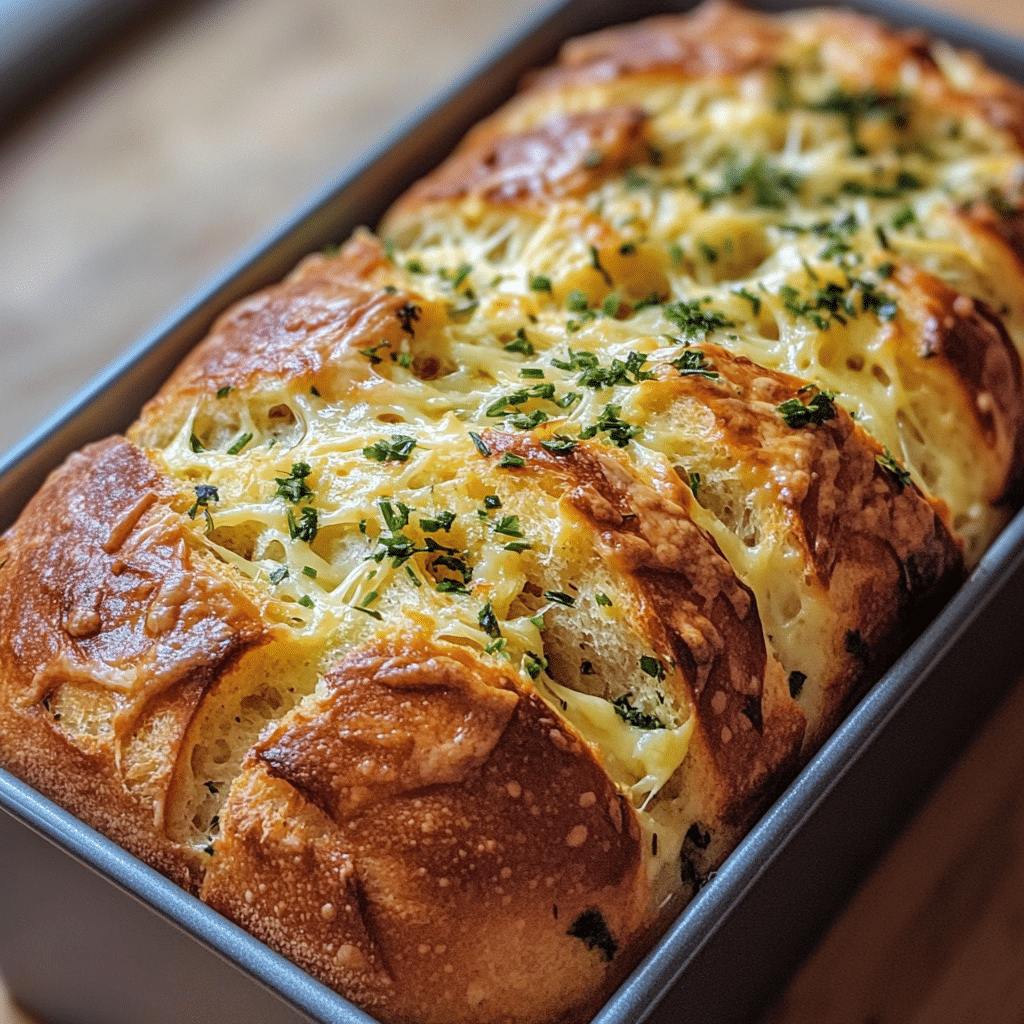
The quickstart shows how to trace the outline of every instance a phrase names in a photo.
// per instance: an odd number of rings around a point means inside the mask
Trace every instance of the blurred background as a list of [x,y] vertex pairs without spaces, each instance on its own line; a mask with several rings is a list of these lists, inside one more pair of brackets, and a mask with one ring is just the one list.
[[[136,0],[132,3],[0,0],[0,72],[15,67],[18,52],[29,52],[18,73],[26,88],[0,93],[0,392],[8,425],[0,437],[1,453],[46,419],[88,380],[243,249],[264,235],[430,98],[546,5],[529,0],[459,2],[455,0]],[[930,1024],[940,1019],[919,996],[939,960],[900,962],[889,951],[922,936],[953,933],[964,920],[947,900],[937,918],[934,903],[948,889],[942,864],[928,875],[929,853],[968,800],[976,830],[998,816],[1024,776],[1018,725],[1024,721],[1023,691],[963,760],[935,801],[925,810],[818,953],[773,1020],[867,1024],[914,1019]],[[1017,1020],[1024,1011],[1024,935],[1015,947],[1000,939],[995,953],[981,944],[965,963],[961,996],[974,986],[999,996],[990,1015],[971,1013],[949,1020]],[[931,0],[930,5],[1024,38],[1024,4],[1017,0]],[[75,17],[72,34],[34,51],[18,50],[39,21]],[[1016,891],[1017,933],[1024,933],[1024,853],[1017,868],[991,872]],[[1006,966],[1000,976],[1015,993],[1000,993],[978,964]],[[6,1001],[0,980],[0,1024],[26,1020]],[[874,986],[888,985],[887,1012],[871,1011]],[[897,914],[893,902],[908,891],[908,879],[917,880],[912,900]],[[888,945],[875,937],[881,917],[892,918]],[[66,57],[70,71],[54,82],[48,72]],[[962,850],[969,850],[972,835],[964,823]],[[117,6],[117,26],[102,19]],[[1017,796],[1014,821],[1024,822]]]

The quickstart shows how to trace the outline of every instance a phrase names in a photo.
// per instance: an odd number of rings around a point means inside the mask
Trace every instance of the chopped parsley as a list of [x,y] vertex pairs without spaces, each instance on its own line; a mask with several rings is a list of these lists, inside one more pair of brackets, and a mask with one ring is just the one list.
[[547,600],[569,607],[573,607],[576,601],[575,597],[563,592],[546,590],[542,594]]
[[448,510],[444,510],[429,518],[420,518],[419,525],[422,530],[427,533],[431,533],[440,531],[449,532],[456,518],[456,514]]
[[895,213],[891,219],[891,224],[894,229],[901,230],[916,222],[917,219],[914,210],[909,206],[905,206]]
[[378,504],[388,528],[393,534],[398,532],[408,524],[411,507],[402,502],[398,502],[397,512],[389,500],[381,499]]
[[410,454],[417,444],[416,439],[400,434],[392,434],[390,442],[381,440],[370,446],[364,447],[362,451],[363,455],[370,460],[382,462],[389,461],[395,461],[404,462],[408,460]]
[[314,608],[314,603],[312,599],[308,595],[304,595],[298,599],[298,604],[299,604],[307,608]]
[[758,316],[760,312],[762,303],[761,299],[757,296],[748,291],[745,287],[732,290],[734,294],[747,300],[751,304],[753,316]]
[[878,465],[889,473],[894,479],[900,492],[911,483],[912,478],[910,472],[903,468],[891,453],[887,446],[884,449],[884,456],[876,456],[876,461]]
[[490,449],[478,433],[471,431],[470,430],[469,435],[480,454],[485,457],[489,457],[492,454]]
[[500,499],[497,495],[486,495],[483,502],[485,508],[491,510],[502,507],[502,503]]
[[719,311],[701,309],[701,300],[696,299],[689,301],[682,300],[663,305],[663,315],[683,333],[684,338],[702,337],[716,330],[736,326]]
[[289,574],[289,569],[285,566],[280,566],[269,573],[269,581],[275,585],[280,584]]
[[[624,361],[614,357],[609,367],[599,367],[595,356],[593,364],[584,367],[576,383],[596,390],[620,385],[631,386],[638,384],[642,381],[653,379],[655,375],[653,371],[642,369],[648,358],[646,355],[632,350]],[[564,369],[564,363],[554,364]]]
[[316,536],[319,528],[317,510],[311,507],[306,507],[301,510],[300,516],[297,520],[292,511],[288,509],[287,516],[288,526],[291,539],[298,539],[310,544]]
[[209,502],[219,502],[219,495],[217,486],[206,484],[194,485],[196,500],[188,511],[189,519],[195,519],[200,509],[202,509],[207,523],[207,530],[212,531],[214,527],[212,517],[209,510]]
[[520,327],[517,331],[514,339],[503,346],[505,351],[520,353],[526,355],[533,355],[535,350],[533,345],[527,338],[525,328]]
[[632,706],[632,695],[624,694],[611,701],[616,713],[629,725],[635,728],[647,730],[654,730],[666,728],[665,724],[655,716]]
[[314,493],[305,481],[311,472],[311,468],[305,461],[292,464],[290,475],[284,478],[275,478],[275,482],[278,486],[274,496],[281,496],[292,502],[297,503],[305,499],[310,499]]
[[592,243],[589,248],[591,264],[592,268],[598,271],[609,288],[614,287],[614,283],[610,275],[601,263],[598,250]]
[[579,436],[584,439],[594,438],[598,433],[607,433],[608,437],[617,447],[624,448],[639,432],[639,428],[633,426],[620,418],[621,406],[609,403],[605,407],[596,423],[583,429]]
[[562,435],[556,435],[550,439],[541,440],[540,445],[547,451],[553,454],[562,456],[570,454],[574,451],[577,446],[577,442],[573,439]]
[[877,118],[881,117],[888,118],[897,129],[904,129],[909,122],[909,98],[899,93],[885,93],[873,88],[856,91],[847,91],[837,87],[820,100],[806,104],[806,108],[815,112],[835,114],[843,118],[851,146],[851,156],[865,156],[868,152],[859,139],[859,126],[864,119],[871,117]]
[[612,601],[603,591],[597,591],[595,595],[595,601],[599,606],[610,607],[612,606]]
[[541,275],[532,275],[529,279],[529,288],[534,291],[541,291],[551,293],[552,289],[551,281],[548,277]]
[[704,353],[701,349],[688,348],[683,351],[679,357],[671,361],[671,365],[679,371],[680,375],[687,376],[700,376],[710,379],[717,379],[720,375],[708,366]]
[[302,573],[306,576],[313,579],[317,578],[318,573],[316,569],[308,565],[303,567]]
[[522,457],[509,452],[504,452],[498,464],[499,468],[520,468],[525,466],[526,460]]
[[234,389],[234,385],[224,385],[217,390],[216,395],[217,399],[223,399]]
[[493,638],[497,638],[501,636],[499,624],[490,602],[486,602],[478,614],[478,623],[487,635]]
[[640,668],[646,674],[656,679],[661,680],[665,679],[665,670],[661,661],[653,656],[642,656],[640,659]]
[[546,658],[533,652],[527,651],[523,661],[523,666],[531,679],[536,679],[539,675],[541,671],[546,670],[548,663]]
[[829,390],[821,389],[814,385],[809,385],[801,388],[799,394],[811,392],[811,396],[806,404],[796,397],[778,405],[777,409],[789,427],[797,429],[811,425],[820,425],[836,417],[837,413],[834,403],[835,393]]
[[519,538],[524,536],[521,527],[520,521],[518,515],[505,515],[494,525],[493,532],[501,535]]
[[701,476],[699,472],[689,472],[687,480],[688,485],[695,499],[698,499],[699,495],[699,491],[701,484]]

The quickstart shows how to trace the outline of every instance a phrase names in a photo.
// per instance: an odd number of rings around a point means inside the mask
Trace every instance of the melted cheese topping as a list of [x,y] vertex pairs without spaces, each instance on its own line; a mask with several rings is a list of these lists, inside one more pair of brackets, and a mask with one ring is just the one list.
[[[608,770],[662,842],[649,861],[656,875],[677,859],[686,825],[657,798],[686,755],[693,724],[689,707],[657,705],[644,659],[665,660],[629,622],[590,535],[560,501],[557,488],[519,488],[515,470],[481,458],[473,436],[493,427],[603,442],[621,448],[639,476],[655,487],[674,472],[693,485],[701,505],[693,513],[754,592],[774,650],[786,669],[826,675],[830,653],[818,640],[834,628],[834,611],[805,575],[804,554],[779,520],[749,531],[750,516],[713,479],[694,480],[678,456],[679,423],[651,397],[686,350],[709,341],[828,390],[933,494],[946,502],[975,557],[1003,521],[983,474],[971,473],[973,439],[935,399],[948,384],[918,367],[909,376],[896,264],[910,263],[1005,310],[1008,331],[1024,343],[1024,304],[1018,286],[989,273],[990,255],[955,216],[959,206],[1007,187],[1022,168],[1017,145],[974,113],[933,107],[917,95],[910,66],[885,98],[849,89],[816,59],[817,41],[794,38],[780,65],[789,71],[700,80],[635,78],[526,94],[505,117],[506,131],[526,131],[555,114],[637,104],[648,114],[649,162],[609,176],[590,194],[539,205],[493,206],[471,196],[405,211],[382,229],[393,247],[389,283],[445,315],[411,328],[401,348],[361,348],[371,374],[338,406],[294,382],[265,383],[251,393],[204,397],[161,457],[169,474],[217,493],[193,510],[209,549],[274,592],[270,615],[298,638],[328,637],[325,658],[408,623],[508,664],[601,751]],[[603,616],[616,624],[618,670],[609,669],[590,693],[585,660],[571,688],[549,674],[556,634],[591,636]],[[635,728],[610,702],[623,693],[665,728]],[[952,79],[964,69],[945,51],[943,66]],[[601,383],[583,379],[595,367],[610,374]]]

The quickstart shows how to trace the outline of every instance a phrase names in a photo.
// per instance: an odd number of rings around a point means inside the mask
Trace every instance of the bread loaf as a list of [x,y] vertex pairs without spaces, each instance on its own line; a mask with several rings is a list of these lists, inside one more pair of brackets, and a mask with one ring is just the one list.
[[396,203],[379,227],[304,260],[286,280],[233,306],[171,377],[126,434],[90,445],[56,470],[0,542],[0,763],[388,1024],[585,1021],[982,554],[1018,501],[1024,451],[1024,203],[1021,196],[1024,93],[967,54],[852,14],[816,10],[770,17],[714,2],[686,15],[661,17],[577,39]]

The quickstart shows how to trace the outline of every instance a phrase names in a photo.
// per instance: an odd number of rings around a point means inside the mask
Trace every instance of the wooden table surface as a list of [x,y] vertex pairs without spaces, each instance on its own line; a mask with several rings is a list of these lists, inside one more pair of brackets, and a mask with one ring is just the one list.
[[[532,0],[460,2],[456,0],[212,0],[173,4],[107,51],[0,135],[0,390],[9,421],[0,452],[39,424],[122,350],[246,245],[262,236],[320,186],[535,10]],[[765,1018],[764,1024],[997,1024],[1024,1020],[1024,736],[1024,679],[899,839]],[[1024,5],[1018,0],[931,0],[934,5],[1024,38]],[[0,981],[0,1024],[22,1024],[29,1019],[5,997]]]

